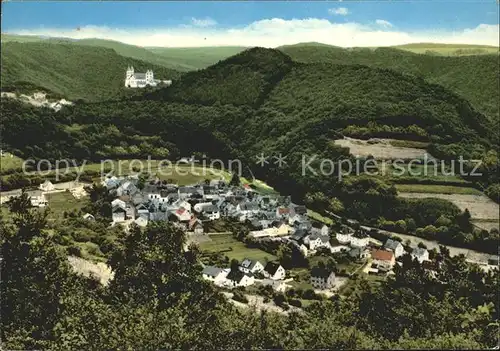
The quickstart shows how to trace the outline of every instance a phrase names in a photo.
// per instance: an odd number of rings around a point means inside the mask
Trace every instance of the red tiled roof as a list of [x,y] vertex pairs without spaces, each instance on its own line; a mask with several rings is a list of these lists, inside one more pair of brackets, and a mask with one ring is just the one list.
[[372,253],[372,258],[375,260],[389,261],[393,259],[394,255],[393,252],[389,251],[381,250],[373,250]]
[[290,213],[290,209],[288,208],[278,208],[278,213],[281,214],[285,214]]

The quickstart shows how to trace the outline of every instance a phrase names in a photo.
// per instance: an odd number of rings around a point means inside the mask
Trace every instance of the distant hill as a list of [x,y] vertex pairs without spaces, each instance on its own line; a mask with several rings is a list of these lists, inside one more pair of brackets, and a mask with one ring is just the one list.
[[210,47],[188,48],[142,47],[123,43],[118,41],[99,39],[78,39],[32,36],[5,34],[1,35],[2,42],[18,42],[22,43],[31,42],[40,42],[60,44],[78,45],[100,47],[112,49],[116,51],[119,55],[139,60],[179,71],[190,71],[204,68],[216,63],[221,60],[234,55],[246,49],[246,47]]
[[392,46],[395,48],[421,54],[442,55],[456,56],[471,55],[494,54],[499,54],[499,47],[480,45],[452,44],[424,43],[417,43],[415,44],[408,44],[396,46]]
[[162,57],[172,65],[180,70],[195,70],[205,68],[216,63],[221,60],[237,54],[248,48],[246,47],[208,47],[186,48],[175,48],[153,47],[147,47],[148,50]]
[[350,125],[364,126],[369,122],[392,126],[407,127],[413,124],[425,129],[429,134],[440,138],[438,128],[445,130],[449,141],[467,138],[488,137],[491,133],[491,125],[484,115],[474,110],[466,100],[441,86],[426,82],[423,78],[399,73],[393,70],[372,68],[360,65],[343,65],[322,62],[306,64],[294,62],[279,50],[258,48],[252,48],[218,63],[206,69],[186,74],[170,87],[160,89],[145,95],[146,99],[200,105],[245,105],[257,110],[256,116],[247,123],[248,132],[263,139],[272,135],[276,138],[281,138],[289,132],[299,130],[305,126],[322,125],[321,135]]
[[15,90],[20,86],[32,85],[46,89],[51,92],[67,97],[71,100],[82,99],[90,101],[100,101],[119,96],[125,93],[124,84],[126,66],[133,65],[138,72],[153,69],[157,79],[177,79],[181,73],[174,70],[117,54],[115,50],[106,48],[82,45],[60,44],[43,41],[22,43],[11,41],[2,44],[2,59],[1,76],[2,90]]
[[487,115],[495,121],[499,121],[498,103],[500,96],[498,81],[498,55],[483,55],[452,57],[446,56],[420,55],[393,48],[359,48],[345,49],[332,46],[318,45],[300,45],[284,46],[279,49],[297,61],[306,63],[321,62],[340,64],[361,64],[371,67],[392,69],[399,72],[412,74],[423,77],[430,82],[439,84],[457,93],[468,100],[479,110]]

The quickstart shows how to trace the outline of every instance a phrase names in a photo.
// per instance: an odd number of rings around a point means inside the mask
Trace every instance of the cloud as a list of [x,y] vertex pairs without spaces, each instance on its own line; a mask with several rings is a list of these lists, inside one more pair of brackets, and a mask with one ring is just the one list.
[[193,26],[200,27],[211,27],[217,25],[217,21],[216,21],[213,19],[208,17],[200,19],[198,18],[193,18],[195,17],[191,18],[191,23]]
[[98,38],[119,41],[129,44],[140,46],[196,47],[203,46],[252,46],[273,47],[313,41],[344,47],[364,47],[387,46],[426,42],[460,44],[499,45],[499,25],[480,24],[476,27],[458,30],[437,29],[422,31],[405,31],[382,27],[351,22],[343,23],[334,23],[324,19],[312,18],[287,20],[279,18],[272,18],[257,21],[245,26],[228,28],[184,26],[164,28],[126,29],[90,26],[80,27],[80,30],[72,29],[42,29],[10,31],[11,34],[34,35],[42,35],[54,37],[66,37],[75,39]]
[[385,28],[389,28],[393,27],[392,23],[391,23],[388,21],[380,19],[378,19],[374,22],[378,25]]
[[347,8],[343,7],[338,7],[340,8],[332,8],[328,9],[329,14],[334,15],[340,15],[345,16],[349,14],[349,10]]

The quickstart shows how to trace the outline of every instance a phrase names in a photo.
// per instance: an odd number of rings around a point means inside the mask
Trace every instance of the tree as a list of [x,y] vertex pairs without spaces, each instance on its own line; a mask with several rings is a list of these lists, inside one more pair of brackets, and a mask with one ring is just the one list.
[[234,172],[230,181],[229,185],[232,186],[239,186],[240,184],[240,178],[236,172]]

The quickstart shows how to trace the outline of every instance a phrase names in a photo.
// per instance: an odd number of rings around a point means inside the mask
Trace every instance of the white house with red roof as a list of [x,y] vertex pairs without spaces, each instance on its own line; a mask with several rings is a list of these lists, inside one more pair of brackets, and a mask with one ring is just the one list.
[[191,218],[191,213],[186,209],[182,207],[178,209],[173,213],[173,215],[178,218],[176,219],[180,222],[186,222],[190,220]]

